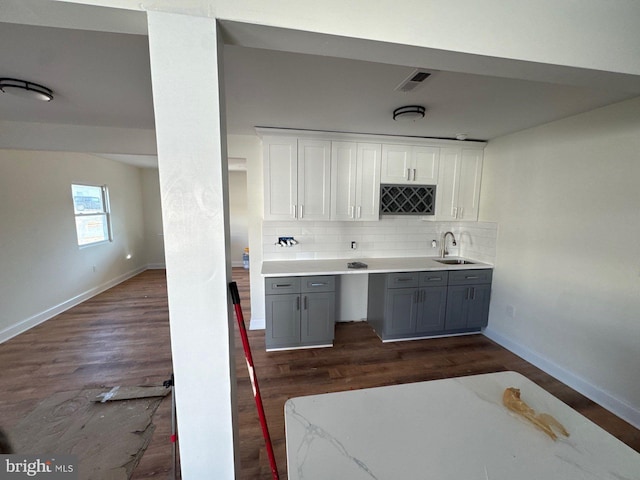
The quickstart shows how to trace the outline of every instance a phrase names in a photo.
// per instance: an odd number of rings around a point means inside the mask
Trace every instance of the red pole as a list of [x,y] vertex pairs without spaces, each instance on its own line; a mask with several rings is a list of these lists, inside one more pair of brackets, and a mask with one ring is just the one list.
[[240,298],[236,282],[230,282],[229,287],[242,341],[249,374],[253,390],[254,397],[265,442],[273,480],[279,480],[279,476],[272,446],[260,393],[257,376],[255,374],[254,366],[247,334],[240,302]]

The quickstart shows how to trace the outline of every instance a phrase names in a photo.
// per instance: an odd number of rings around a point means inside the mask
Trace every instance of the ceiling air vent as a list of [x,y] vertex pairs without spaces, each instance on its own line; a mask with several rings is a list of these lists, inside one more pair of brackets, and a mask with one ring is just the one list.
[[431,74],[431,73],[421,70],[416,70],[395,89],[396,91],[407,92],[411,91],[422,84]]

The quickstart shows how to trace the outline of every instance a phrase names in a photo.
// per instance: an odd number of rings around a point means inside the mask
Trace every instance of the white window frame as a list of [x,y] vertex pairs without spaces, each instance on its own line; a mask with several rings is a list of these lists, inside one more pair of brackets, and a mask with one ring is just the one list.
[[[111,222],[111,217],[109,197],[109,191],[107,185],[97,185],[85,183],[74,182],[72,185],[72,198],[76,229],[76,240],[79,248],[83,248],[108,243],[113,241]],[[76,200],[74,196],[74,187],[84,187],[99,188],[101,193],[102,209],[101,211],[97,211],[93,210],[88,213],[84,213],[76,208]],[[78,218],[87,217],[92,217],[99,216],[103,218],[102,224],[104,228],[106,238],[81,244],[81,233],[78,228]]]

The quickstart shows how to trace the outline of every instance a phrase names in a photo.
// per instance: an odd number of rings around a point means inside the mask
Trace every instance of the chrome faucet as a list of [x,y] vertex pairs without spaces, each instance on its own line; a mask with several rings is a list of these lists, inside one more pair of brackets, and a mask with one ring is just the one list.
[[446,249],[446,243],[447,235],[451,235],[452,241],[452,246],[456,246],[457,245],[454,234],[450,231],[447,231],[442,235],[440,245],[440,258],[445,258],[445,256],[449,253]]

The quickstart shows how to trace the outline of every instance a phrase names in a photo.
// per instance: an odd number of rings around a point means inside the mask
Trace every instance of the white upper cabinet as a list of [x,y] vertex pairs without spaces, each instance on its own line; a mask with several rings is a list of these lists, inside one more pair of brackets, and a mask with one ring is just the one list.
[[305,140],[289,137],[264,137],[263,141],[264,161],[264,220],[330,220],[330,142],[326,141]]
[[380,164],[381,154],[381,144],[374,144],[347,142],[332,142],[331,163],[331,220],[350,221],[374,221],[379,219]]
[[381,183],[402,184],[436,184],[438,177],[440,150],[438,147],[421,146],[399,145],[382,145],[381,179]]
[[453,148],[442,148],[440,152],[440,159],[439,176],[437,185],[436,220],[461,220],[476,221],[478,217],[478,210],[483,157],[483,149]]
[[298,188],[298,157],[297,138],[285,137],[263,138],[264,178],[264,220],[290,220],[296,218],[294,210],[297,206]]
[[477,221],[484,143],[402,137],[393,137],[378,135],[314,132],[262,128],[257,130],[262,136],[264,160],[264,220],[288,221],[293,220],[328,221],[376,221],[380,219],[380,184],[436,185],[435,215],[429,215],[428,220],[445,221]]
[[296,217],[301,220],[330,220],[331,142],[314,140],[298,139],[298,201]]

